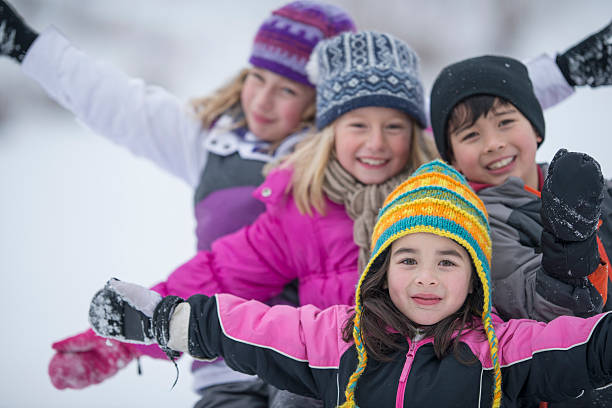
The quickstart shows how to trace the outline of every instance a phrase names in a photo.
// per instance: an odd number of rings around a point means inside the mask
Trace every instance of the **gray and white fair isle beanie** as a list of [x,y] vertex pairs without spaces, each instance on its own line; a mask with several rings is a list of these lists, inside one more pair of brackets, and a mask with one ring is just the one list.
[[427,122],[424,104],[424,95],[419,70],[419,61],[415,52],[404,42],[389,34],[373,31],[360,31],[355,33],[346,32],[318,43],[311,56],[306,68],[310,81],[316,85],[317,101],[316,125],[319,130],[330,124],[341,115],[355,109],[374,106],[394,108],[406,113],[415,119],[424,128]]

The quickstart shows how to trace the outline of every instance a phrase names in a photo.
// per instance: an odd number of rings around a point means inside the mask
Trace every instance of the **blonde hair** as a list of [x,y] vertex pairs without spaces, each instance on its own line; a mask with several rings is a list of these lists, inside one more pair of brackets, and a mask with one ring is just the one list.
[[[309,135],[298,145],[293,153],[282,163],[281,167],[293,169],[292,178],[287,188],[287,193],[291,192],[300,213],[312,216],[314,208],[318,213],[325,215],[326,210],[325,199],[323,189],[324,175],[326,167],[334,150],[335,131],[334,122],[320,131]],[[439,156],[433,139],[424,133],[422,129],[413,118],[410,158],[406,167],[411,171]]]
[[[208,96],[192,99],[190,103],[194,110],[197,116],[202,122],[203,128],[210,128],[217,119],[224,113],[229,113],[232,117],[239,118],[235,123],[233,123],[231,129],[234,129],[248,126],[244,117],[241,104],[240,105],[241,94],[245,81],[252,68],[244,68],[240,72],[224,85]],[[315,99],[302,113],[301,120],[294,130],[294,132],[311,126],[314,124],[316,109]],[[272,152],[280,142],[271,147]]]

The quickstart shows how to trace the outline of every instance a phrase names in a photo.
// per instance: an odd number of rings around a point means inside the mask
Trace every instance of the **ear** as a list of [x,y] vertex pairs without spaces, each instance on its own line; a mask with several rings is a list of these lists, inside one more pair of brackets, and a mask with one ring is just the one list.
[[542,143],[543,139],[540,135],[537,135],[536,138],[536,140],[538,144]]

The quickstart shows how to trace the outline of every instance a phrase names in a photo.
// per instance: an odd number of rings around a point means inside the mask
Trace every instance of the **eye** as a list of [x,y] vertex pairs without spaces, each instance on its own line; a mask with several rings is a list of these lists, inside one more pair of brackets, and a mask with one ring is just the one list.
[[405,258],[400,260],[400,263],[406,265],[416,265],[417,263],[416,259],[414,258]]
[[515,119],[505,119],[500,121],[499,126],[501,127],[510,125],[515,122]]
[[281,87],[281,92],[286,95],[291,96],[297,96],[297,92],[293,89],[288,87],[283,87],[282,89]]
[[439,262],[439,264],[440,266],[445,267],[452,267],[457,265],[456,263],[448,259],[444,259]]
[[390,130],[402,130],[407,128],[407,127],[404,123],[400,122],[395,122],[397,123],[391,123],[387,125],[387,129]]
[[479,134],[475,131],[471,131],[473,132],[467,132],[461,135],[459,138],[461,142],[468,142],[474,140],[478,135]]
[[252,78],[258,81],[263,83],[264,81],[264,79],[262,75],[255,71],[250,71],[248,75]]
[[362,129],[366,128],[366,126],[365,122],[354,121],[349,123],[348,126],[353,128]]

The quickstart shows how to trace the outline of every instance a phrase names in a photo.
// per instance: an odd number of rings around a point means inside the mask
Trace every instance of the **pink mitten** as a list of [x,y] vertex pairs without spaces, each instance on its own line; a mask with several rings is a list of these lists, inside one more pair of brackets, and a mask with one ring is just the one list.
[[58,389],[70,388],[75,389],[81,389],[93,384],[99,383],[113,376],[139,354],[131,345],[97,336],[90,328],[84,332],[52,344],[52,348],[56,351],[49,364],[48,372],[53,385]]

